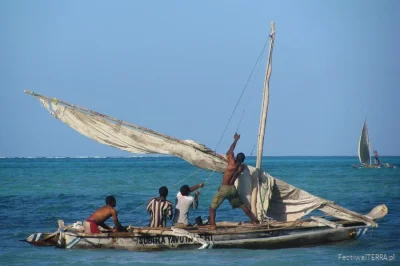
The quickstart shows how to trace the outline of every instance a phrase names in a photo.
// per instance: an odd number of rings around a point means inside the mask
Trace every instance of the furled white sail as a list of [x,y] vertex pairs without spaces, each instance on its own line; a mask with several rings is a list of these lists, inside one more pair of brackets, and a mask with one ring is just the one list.
[[[191,141],[183,141],[156,132],[152,130],[109,117],[105,115],[58,100],[27,91],[25,91],[41,101],[43,106],[56,118],[62,121],[80,133],[100,143],[133,153],[147,153],[168,154],[181,158],[198,167],[222,173],[227,165],[226,158],[215,153],[205,146]],[[335,217],[343,217],[343,211],[338,211],[334,208],[325,208],[328,201],[304,191],[271,176],[263,171],[259,177],[255,167],[247,166],[237,181],[238,190],[242,199],[260,219],[265,212],[269,217],[279,221],[295,221],[315,209],[320,208]],[[345,217],[353,220],[358,219],[351,215]],[[254,193],[259,188],[259,193]]]
[[[284,222],[289,221],[295,221],[308,214],[314,210],[318,209],[330,216],[346,220],[357,221],[362,221],[372,225],[376,224],[373,219],[344,208],[324,198],[318,197],[274,177],[263,171],[259,177],[256,168],[248,165],[235,184],[237,187],[242,200],[250,207],[252,211],[259,219],[266,218],[263,216],[266,212],[266,216],[275,220]],[[257,188],[261,189],[259,193],[253,193]],[[259,182],[258,187],[256,182]]]
[[[268,217],[278,221],[294,221],[306,215],[317,208],[321,207],[322,204],[330,202],[326,200],[313,195],[274,177],[267,173],[262,171],[259,177],[256,167],[246,166],[244,171],[235,184],[238,188],[239,193],[243,201],[260,220],[265,213]],[[257,193],[253,193],[255,189],[261,190]]]
[[363,126],[359,141],[358,148],[358,152],[359,160],[361,164],[370,164],[370,145],[367,127],[366,121],[365,121]]

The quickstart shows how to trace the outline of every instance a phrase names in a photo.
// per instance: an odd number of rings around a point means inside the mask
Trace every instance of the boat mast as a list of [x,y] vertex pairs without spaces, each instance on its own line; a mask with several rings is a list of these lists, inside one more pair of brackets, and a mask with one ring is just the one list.
[[363,165],[361,154],[361,152],[362,138],[363,134],[365,125],[365,120],[364,122],[361,133],[359,138],[358,147],[358,155],[360,163],[360,165]]
[[269,84],[272,68],[272,53],[274,44],[275,34],[275,25],[273,21],[271,23],[271,32],[269,36],[270,40],[269,49],[268,61],[267,65],[265,78],[264,82],[264,86],[262,106],[260,118],[260,124],[258,138],[258,146],[257,155],[256,168],[260,175],[260,171],[262,162],[263,147],[264,141],[265,129],[267,117],[268,108],[269,92]]

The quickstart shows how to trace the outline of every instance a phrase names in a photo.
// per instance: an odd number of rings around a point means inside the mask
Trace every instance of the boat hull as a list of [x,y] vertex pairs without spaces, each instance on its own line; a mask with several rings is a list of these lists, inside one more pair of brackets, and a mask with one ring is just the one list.
[[190,237],[182,235],[178,236],[172,231],[168,230],[158,233],[120,233],[86,234],[74,232],[60,232],[57,247],[69,249],[122,249],[142,251],[158,250],[179,249],[218,248],[268,249],[275,249],[322,245],[354,240],[363,234],[368,230],[367,226],[353,226],[355,227],[337,228],[321,228],[290,230],[267,230],[263,232],[231,233],[226,232],[214,233],[200,233],[197,235],[201,238],[201,242],[194,240]]
[[386,164],[376,165],[378,164],[367,164],[363,165],[352,165],[353,167],[358,169],[361,168],[398,168],[394,165]]

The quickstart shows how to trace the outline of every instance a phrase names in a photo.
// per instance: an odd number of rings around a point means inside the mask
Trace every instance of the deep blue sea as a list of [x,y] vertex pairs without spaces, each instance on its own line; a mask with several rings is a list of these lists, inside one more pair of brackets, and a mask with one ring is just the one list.
[[[124,225],[146,225],[148,220],[144,205],[152,196],[157,196],[159,187],[165,185],[169,188],[169,198],[173,203],[177,192],[182,184],[193,185],[208,179],[205,187],[201,191],[199,208],[190,216],[208,216],[208,208],[211,198],[221,183],[221,175],[201,170],[180,159],[168,157],[134,157],[130,158],[0,158],[0,265],[135,265],[139,264],[170,265],[303,265],[400,264],[400,167],[396,169],[355,169],[350,166],[358,162],[357,157],[264,157],[263,168],[274,176],[313,194],[333,201],[347,208],[364,214],[377,205],[386,204],[389,209],[389,214],[378,222],[380,227],[368,231],[362,238],[350,243],[306,248],[298,248],[275,250],[246,250],[242,249],[145,252],[138,252],[119,250],[66,250],[49,247],[34,247],[18,240],[24,239],[34,232],[54,232],[57,228],[57,219],[63,219],[66,224],[84,220],[97,208],[103,205],[106,195],[116,196],[120,221]],[[223,202],[217,213],[217,220],[247,221],[247,217],[239,210],[232,210],[227,202]],[[338,256],[361,256],[365,254],[382,254],[388,257],[395,255],[393,262],[374,260],[363,261],[347,260],[340,260]],[[400,165],[400,157],[382,157],[383,162]],[[255,165],[255,158],[249,158],[245,161],[251,165]]]

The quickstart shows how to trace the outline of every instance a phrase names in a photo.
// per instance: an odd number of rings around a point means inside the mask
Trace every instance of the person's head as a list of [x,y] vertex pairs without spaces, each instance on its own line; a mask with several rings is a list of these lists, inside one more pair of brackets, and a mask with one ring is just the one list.
[[236,156],[236,158],[235,162],[240,164],[244,162],[245,158],[245,155],[243,153],[238,153]]
[[168,194],[168,190],[166,186],[163,186],[159,188],[159,195],[162,197],[166,198]]
[[188,185],[183,185],[180,189],[180,194],[181,192],[182,196],[188,196],[190,192],[190,189]]
[[105,200],[107,206],[108,205],[112,207],[115,207],[116,205],[116,200],[114,196],[107,196]]

